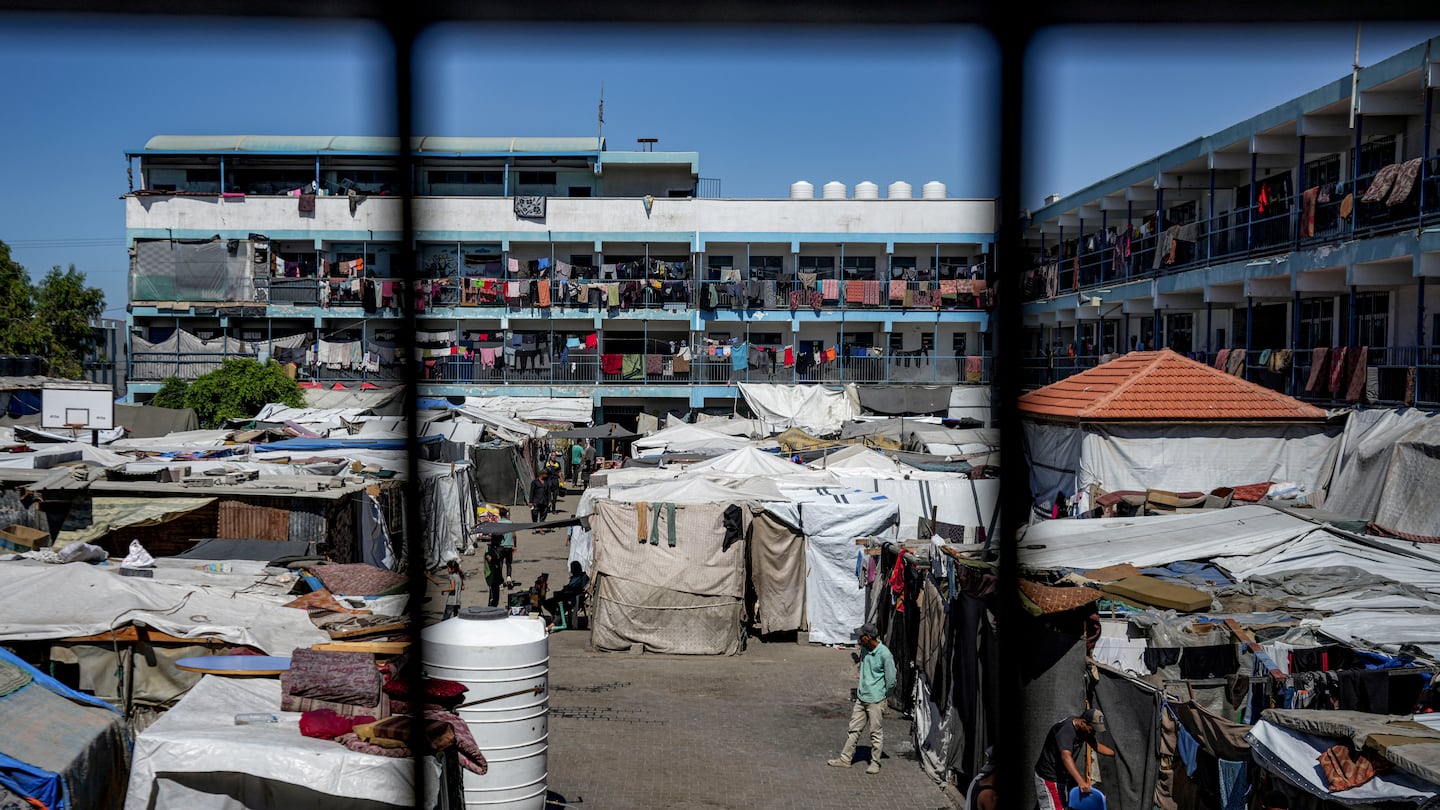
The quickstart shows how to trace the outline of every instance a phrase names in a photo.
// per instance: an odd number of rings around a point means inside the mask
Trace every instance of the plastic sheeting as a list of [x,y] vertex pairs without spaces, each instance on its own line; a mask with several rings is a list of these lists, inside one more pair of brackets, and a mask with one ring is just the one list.
[[756,593],[757,613],[762,634],[801,629],[805,628],[805,590],[806,558],[803,533],[763,511],[752,519],[750,537],[751,577]]
[[869,492],[849,491],[845,486],[814,490],[784,490],[792,502],[766,504],[766,511],[804,533],[807,568],[805,582],[805,609],[811,643],[848,644],[854,641],[853,630],[864,622],[864,588],[856,574],[857,556],[861,553],[854,540],[864,537],[894,538],[898,511],[895,504],[882,496]]
[[870,471],[842,470],[831,471],[841,483],[862,490],[872,491],[883,495],[898,506],[900,519],[898,537],[906,539],[918,538],[919,519],[933,516],[942,522],[969,527],[985,526],[993,531],[1000,488],[998,479],[975,480],[947,473],[918,472],[902,478],[903,472],[882,479]]
[[564,421],[582,425],[592,423],[594,416],[594,401],[588,397],[524,397],[504,396],[484,397],[466,396],[464,403],[465,408],[515,419],[529,420]]
[[952,386],[934,387],[912,386],[866,386],[858,391],[861,406],[866,410],[874,413],[892,415],[931,415],[948,411],[951,398]]
[[114,423],[126,428],[128,437],[141,439],[158,437],[174,432],[196,430],[199,426],[198,418],[193,409],[173,409],[144,405],[115,404],[114,409]]
[[1265,506],[1253,505],[1167,516],[1048,521],[1030,526],[1019,542],[1019,560],[1022,566],[1034,569],[1075,568],[1086,570],[1127,563],[1140,567],[1163,566],[1179,560],[1203,560],[1227,554],[1241,547],[1257,554],[1296,539],[1318,528],[1314,524]]
[[161,632],[186,638],[214,637],[233,644],[254,646],[272,655],[287,655],[295,648],[329,641],[329,635],[312,625],[305,611],[282,607],[280,602],[244,593],[218,592],[202,585],[175,584],[125,577],[82,563],[56,565],[12,563],[0,566],[0,603],[6,606],[5,622],[0,623],[0,641],[44,640],[100,634],[139,620]]
[[[190,301],[249,302],[255,299],[249,244],[248,240],[225,240],[218,237],[210,240],[136,240],[130,276],[130,298],[134,301]],[[230,249],[231,242],[236,244],[235,250]]]
[[[136,738],[126,810],[184,806],[196,810],[227,810],[263,806],[303,806],[312,810],[372,807],[371,803],[408,807],[416,805],[413,759],[384,757],[352,751],[334,742],[302,736],[299,732],[300,712],[279,712],[281,686],[278,680],[204,677],[177,705]],[[438,796],[439,769],[434,757],[425,760],[430,772],[424,806],[433,806]],[[232,718],[239,713],[273,714],[280,718],[278,724],[236,725]]]
[[844,422],[857,418],[862,413],[857,386],[850,384],[839,390],[818,386],[791,386],[768,384],[738,383],[739,389],[753,413],[770,427],[773,433],[797,426],[814,434],[832,434],[839,431]]
[[1412,409],[1352,411],[1346,424],[1340,461],[1326,500],[1326,510],[1375,523],[1389,530],[1424,536],[1440,536],[1440,500],[1433,496],[1440,484],[1440,415]]
[[1266,770],[1308,793],[1321,799],[1346,805],[1363,805],[1393,801],[1417,804],[1437,794],[1436,786],[1401,771],[1392,771],[1378,775],[1359,787],[1339,792],[1331,792],[1319,768],[1313,764],[1323,752],[1336,744],[1337,740],[1282,728],[1263,719],[1247,735],[1254,761]]
[[952,390],[947,416],[951,418],[968,418],[977,420],[984,426],[991,426],[992,419],[991,386],[954,386]]
[[861,445],[849,445],[812,461],[807,466],[817,470],[874,471],[885,473],[910,472],[917,469],[881,453]]
[[94,496],[91,500],[89,525],[72,527],[68,525],[56,536],[56,544],[61,545],[74,542],[92,542],[104,537],[114,530],[131,527],[149,526],[167,522],[187,513],[213,503],[217,499],[212,497],[122,497]]
[[743,475],[787,475],[799,472],[805,472],[805,468],[773,454],[762,451],[752,447],[742,447],[720,456],[692,465],[687,469],[694,471]]
[[718,451],[730,450],[751,446],[751,441],[743,437],[730,435],[710,430],[702,426],[680,423],[639,439],[632,441],[632,453],[637,457],[653,456],[669,452]]

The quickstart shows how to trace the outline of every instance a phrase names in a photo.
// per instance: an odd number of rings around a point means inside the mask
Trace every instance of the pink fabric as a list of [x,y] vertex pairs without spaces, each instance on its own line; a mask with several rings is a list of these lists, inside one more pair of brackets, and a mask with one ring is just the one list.
[[329,708],[303,712],[299,723],[300,733],[304,736],[321,739],[334,739],[353,730],[355,725],[374,722],[375,718],[368,716],[344,717]]

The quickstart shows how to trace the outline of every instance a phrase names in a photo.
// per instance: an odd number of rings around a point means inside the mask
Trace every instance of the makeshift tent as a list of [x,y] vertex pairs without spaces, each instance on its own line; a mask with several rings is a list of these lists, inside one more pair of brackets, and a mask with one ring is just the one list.
[[729,435],[744,436],[752,438],[761,438],[769,436],[771,432],[768,426],[762,420],[731,416],[714,416],[701,413],[696,416],[695,423],[708,429]]
[[993,536],[998,527],[999,479],[976,480],[949,473],[921,471],[911,472],[898,469],[894,472],[842,468],[829,471],[840,484],[860,490],[881,494],[897,505],[900,515],[899,538],[918,538],[920,520],[933,518],[947,524],[966,527],[968,534],[981,527],[986,529],[987,537]]
[[125,719],[117,710],[92,696],[70,689],[4,649],[0,649],[0,729],[0,796],[7,792],[20,800],[9,806],[78,810],[122,807],[129,764],[129,739]]
[[880,386],[868,385],[858,390],[861,407],[870,412],[888,415],[924,415],[947,414],[949,409],[952,386]]
[[742,437],[733,436],[709,430],[702,426],[680,423],[631,442],[632,452],[637,458],[679,452],[706,452],[715,453],[750,446],[750,441]]
[[[130,810],[177,807],[199,810],[238,810],[251,807],[302,807],[317,810],[361,808],[365,810],[416,806],[414,762],[410,757],[392,758],[351,750],[336,742],[302,736],[299,731],[300,712],[280,712],[281,686],[277,679],[228,678],[206,675],[178,704],[136,738],[126,807]],[[435,805],[442,776],[436,757],[424,760],[428,773],[425,807]],[[280,720],[275,724],[236,725],[234,715],[245,713],[276,715]]]
[[599,439],[603,438],[620,439],[632,438],[638,435],[617,424],[608,423],[553,432],[549,435],[554,438],[567,439]]
[[[409,445],[407,439],[361,438],[328,438],[320,439],[298,438],[266,443],[255,446],[255,450],[259,452],[283,451],[288,452],[344,451],[357,450],[406,450]],[[439,436],[428,435],[413,438],[417,445],[435,444],[443,439]]]
[[820,470],[860,470],[890,472],[897,471],[912,471],[916,468],[904,464],[891,457],[861,445],[850,445],[826,454],[808,463],[809,467]]
[[1409,409],[1371,409],[1352,412],[1348,418],[1342,440],[1340,459],[1325,501],[1325,510],[1367,521],[1385,532],[1418,539],[1440,539],[1440,498],[1434,497],[1440,486],[1440,414]]
[[815,434],[832,434],[838,431],[843,423],[860,415],[861,411],[858,390],[854,384],[848,384],[838,390],[817,385],[791,386],[770,384],[738,383],[740,392],[756,417],[769,426],[771,432],[778,432],[793,427],[798,427]]
[[376,415],[402,415],[404,406],[403,389],[399,386],[391,388],[368,390],[339,390],[319,388],[302,389],[307,408],[334,409],[343,409],[354,408],[364,410]]
[[214,497],[148,497],[92,496],[88,510],[78,509],[70,511],[64,526],[55,539],[57,545],[79,542],[96,543],[117,529],[152,526],[167,522],[215,502]]
[[[855,640],[854,629],[864,622],[864,590],[856,575],[857,559],[861,553],[855,544],[855,539],[867,537],[893,538],[899,518],[899,509],[884,496],[837,487],[816,489],[782,489],[790,501],[765,503],[765,511],[804,535],[805,572],[805,610],[811,643],[848,644]],[[757,583],[762,614],[768,604],[783,604],[785,595],[760,590]],[[791,567],[781,560],[774,575],[760,576],[760,582],[774,583],[783,581],[783,571]],[[780,543],[787,547],[793,544],[781,537]],[[770,557],[779,557],[778,550],[772,549]]]
[[1203,491],[1262,482],[1294,481],[1314,493],[1328,483],[1338,449],[1339,426],[1327,425],[1325,411],[1167,351],[1135,352],[1022,396],[1017,404],[1025,415],[1025,441],[1035,516],[1049,517],[1058,495],[1069,499],[1093,484],[1106,491],[1133,490]]
[[954,386],[951,390],[951,397],[946,415],[951,418],[968,418],[978,421],[981,426],[990,426],[992,421],[991,386]]
[[699,471],[717,474],[756,475],[784,475],[805,471],[802,467],[771,453],[764,452],[753,447],[743,447],[720,456],[691,465],[688,469],[692,471]]
[[485,443],[473,443],[467,450],[473,468],[474,484],[481,498],[490,503],[512,506],[527,503],[528,486],[532,476],[521,446],[507,442],[496,441]]
[[221,593],[207,586],[165,583],[117,575],[112,571],[80,563],[61,565],[10,563],[0,568],[0,603],[6,606],[5,622],[0,623],[0,642],[55,639],[99,634],[139,621],[158,631],[186,638],[217,638],[232,644],[253,646],[269,654],[284,655],[296,647],[329,641],[329,636],[309,621],[306,612],[280,606],[280,601],[240,592]]
[[195,430],[199,427],[198,418],[193,409],[174,409],[145,405],[115,404],[113,418],[114,424],[126,427],[127,436],[134,438],[153,438],[176,432]]
[[594,535],[595,594],[591,609],[592,644],[601,650],[624,650],[639,644],[645,651],[681,654],[736,654],[741,647],[746,551],[744,536],[748,510],[739,505],[718,503],[681,504],[660,502],[632,504],[600,500],[590,521]]
[[588,424],[593,420],[595,405],[590,397],[538,397],[492,396],[466,396],[464,400],[464,408],[520,420],[539,420]]

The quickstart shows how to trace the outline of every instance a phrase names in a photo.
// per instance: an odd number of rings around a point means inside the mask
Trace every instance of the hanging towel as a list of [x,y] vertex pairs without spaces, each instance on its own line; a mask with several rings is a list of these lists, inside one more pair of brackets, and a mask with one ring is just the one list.
[[1187,775],[1193,776],[1198,768],[1198,756],[1199,746],[1198,742],[1186,729],[1183,725],[1177,723],[1177,747],[1179,755],[1186,767]]
[[1217,354],[1214,365],[1217,370],[1225,371],[1228,367],[1228,360],[1231,350],[1227,348],[1221,348]]
[[494,367],[495,363],[495,348],[483,348],[479,350],[482,367],[489,369]]
[[821,292],[823,300],[839,300],[839,279],[826,279],[821,282]]
[[663,372],[664,358],[661,354],[646,354],[644,363],[646,375],[659,374]]
[[794,352],[792,347],[787,347],[784,349],[783,360],[783,365],[788,368],[794,366]]
[[743,370],[747,369],[748,365],[749,345],[745,342],[734,347],[730,354],[731,358],[731,366],[733,370]]
[[1258,361],[1258,365],[1269,368],[1272,354],[1272,350],[1268,349],[1262,350]]
[[644,355],[638,354],[624,354],[622,360],[622,368],[621,370],[622,378],[628,380],[634,380],[643,379],[645,374],[645,364]]
[[585,335],[584,343],[586,350],[593,350],[597,348],[598,342],[598,336],[594,333]]
[[622,355],[618,354],[605,354],[601,356],[601,369],[604,374],[621,374],[624,360]]

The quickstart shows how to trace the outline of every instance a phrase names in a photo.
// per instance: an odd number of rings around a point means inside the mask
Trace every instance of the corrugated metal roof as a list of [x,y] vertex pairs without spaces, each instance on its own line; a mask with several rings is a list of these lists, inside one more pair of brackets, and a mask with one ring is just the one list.
[[[216,135],[158,135],[149,139],[139,153],[352,154],[395,154],[399,148],[399,139],[394,137],[360,136]],[[522,153],[555,154],[594,153],[603,149],[603,139],[591,137],[459,137],[429,136],[410,139],[412,151],[423,154],[499,154]]]

